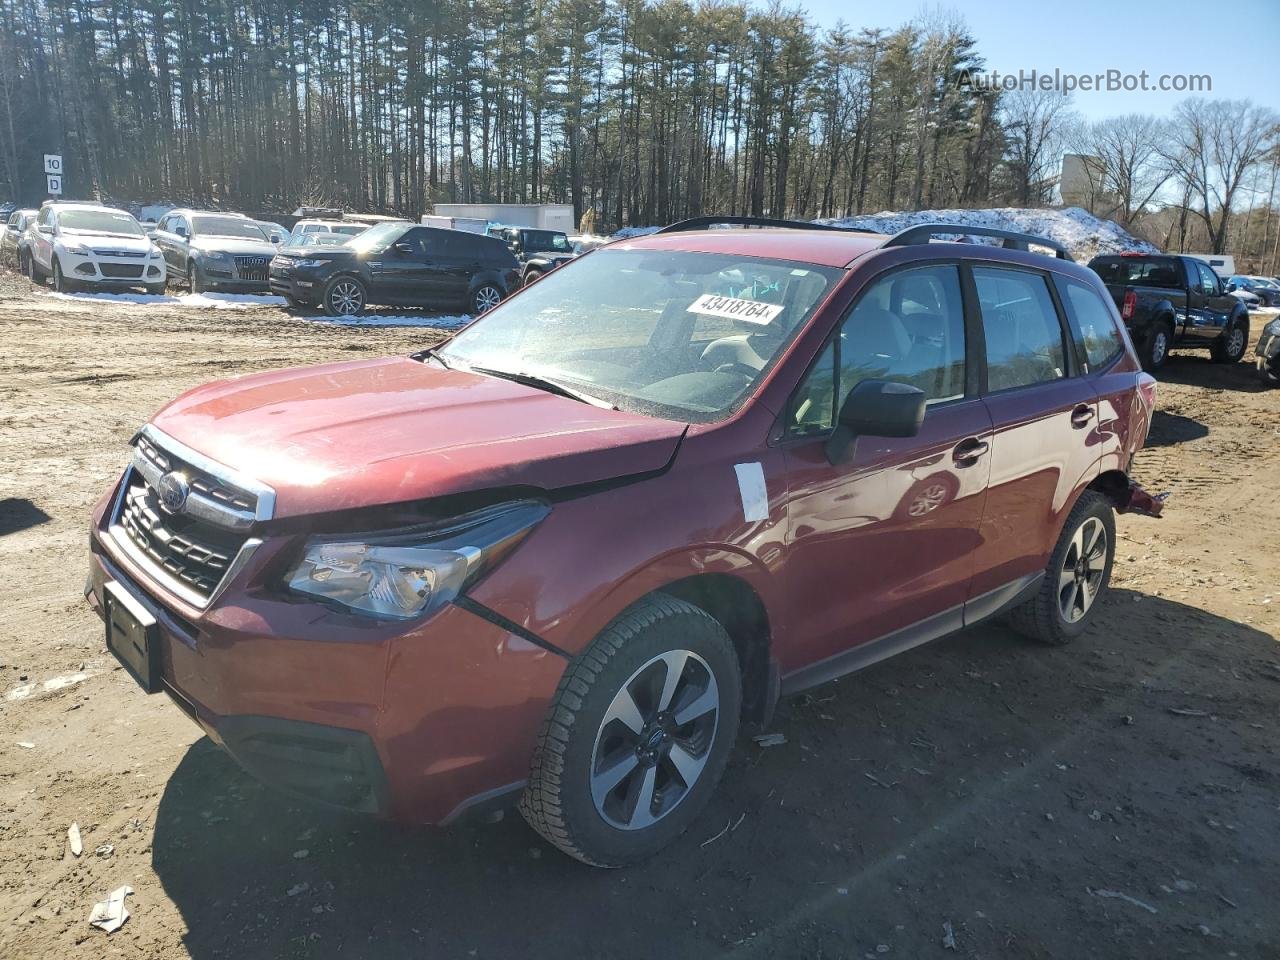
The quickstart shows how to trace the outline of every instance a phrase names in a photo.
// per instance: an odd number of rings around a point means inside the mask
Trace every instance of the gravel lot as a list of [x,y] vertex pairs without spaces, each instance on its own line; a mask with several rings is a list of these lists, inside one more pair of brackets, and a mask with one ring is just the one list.
[[[454,831],[413,830],[301,809],[242,775],[165,697],[146,697],[105,652],[100,623],[81,599],[89,508],[122,469],[128,437],[159,406],[189,386],[258,369],[417,349],[441,335],[429,329],[339,327],[292,318],[272,305],[220,310],[53,298],[0,271],[0,746],[0,956],[36,960],[105,956],[157,958],[692,957],[1243,957],[1280,957],[1280,754],[1276,751],[1280,698],[1280,391],[1260,392],[1249,365],[1216,366],[1200,353],[1176,354],[1164,374],[1152,437],[1137,469],[1148,489],[1173,491],[1163,521],[1122,517],[1113,593],[1091,631],[1067,649],[1036,648],[998,624],[978,627],[783,704],[775,725],[787,743],[768,748],[741,742],[717,798],[687,836],[663,857],[628,871],[593,871],[547,848],[519,819]],[[109,937],[86,923],[92,905],[120,884],[132,885],[129,923]],[[73,859],[65,833],[77,821],[86,852]]]

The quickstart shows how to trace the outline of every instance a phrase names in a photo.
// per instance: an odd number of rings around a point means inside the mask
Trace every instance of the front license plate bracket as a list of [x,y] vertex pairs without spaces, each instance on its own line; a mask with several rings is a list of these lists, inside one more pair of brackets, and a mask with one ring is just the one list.
[[145,607],[115,580],[104,583],[103,595],[106,642],[107,647],[147,693],[160,692],[159,626],[157,621]]

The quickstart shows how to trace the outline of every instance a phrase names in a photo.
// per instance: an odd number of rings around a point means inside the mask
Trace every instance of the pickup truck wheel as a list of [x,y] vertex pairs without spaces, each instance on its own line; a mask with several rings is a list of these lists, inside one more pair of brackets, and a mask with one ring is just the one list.
[[367,296],[363,283],[359,279],[349,276],[339,276],[330,280],[324,289],[321,302],[325,313],[331,316],[351,316],[360,314],[365,308]]
[[1108,585],[1115,551],[1115,522],[1112,504],[1103,494],[1085,490],[1069,515],[1057,544],[1051,556],[1037,594],[1009,614],[1010,625],[1028,637],[1050,645],[1064,645],[1084,631],[1091,620]]
[[1213,361],[1221,363],[1238,363],[1244,355],[1247,346],[1248,336],[1248,324],[1238,319],[1230,321],[1227,328],[1223,333],[1211,346],[1211,354]]
[[676,839],[697,817],[717,785],[737,735],[741,700],[740,668],[736,652],[722,625],[700,608],[659,593],[628,610],[606,628],[565,672],[539,734],[528,783],[520,804],[521,814],[538,833],[568,855],[595,866],[616,867],[641,861]]
[[1153,372],[1163,367],[1167,360],[1173,337],[1173,327],[1168,321],[1158,321],[1150,330],[1143,346],[1142,367],[1149,372]]

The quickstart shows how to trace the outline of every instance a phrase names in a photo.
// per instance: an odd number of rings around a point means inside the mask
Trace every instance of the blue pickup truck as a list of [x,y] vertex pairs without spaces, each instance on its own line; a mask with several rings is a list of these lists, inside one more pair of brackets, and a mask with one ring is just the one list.
[[1120,311],[1145,370],[1154,371],[1164,365],[1172,346],[1208,348],[1214,361],[1231,364],[1242,360],[1249,340],[1249,314],[1244,304],[1225,289],[1222,279],[1205,263],[1189,256],[1127,253],[1095,257],[1088,265],[1102,278]]

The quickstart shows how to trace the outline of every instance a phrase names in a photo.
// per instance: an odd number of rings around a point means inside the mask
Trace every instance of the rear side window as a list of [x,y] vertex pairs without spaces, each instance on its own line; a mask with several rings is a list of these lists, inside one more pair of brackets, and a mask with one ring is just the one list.
[[1095,290],[1076,281],[1060,279],[1060,290],[1064,291],[1064,299],[1069,313],[1075,324],[1090,370],[1097,370],[1115,358],[1123,350],[1123,343],[1110,310]]
[[1168,257],[1109,257],[1095,259],[1089,265],[1107,284],[1147,286],[1169,288],[1181,288],[1184,283],[1178,261]]
[[856,384],[867,379],[884,379],[909,384],[924,391],[929,405],[963,397],[965,388],[965,341],[963,305],[957,268],[953,265],[937,265],[897,271],[875,282],[862,296],[842,325],[835,342],[826,348],[794,396],[789,417],[792,435],[807,435],[831,430],[837,409]]
[[992,392],[1065,378],[1066,365],[1061,325],[1045,279],[1041,275],[1000,268],[974,267],[973,272],[984,327],[988,377],[988,390]]

